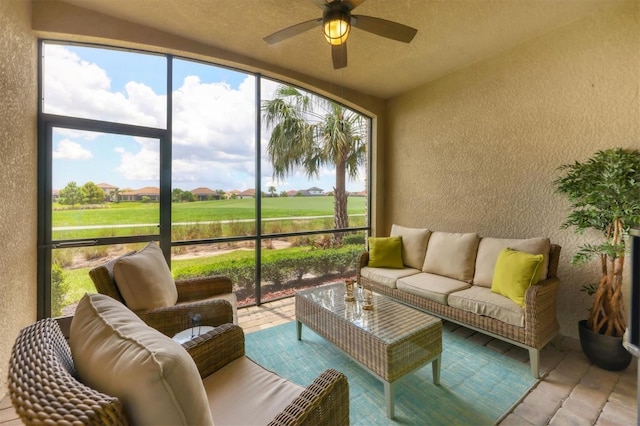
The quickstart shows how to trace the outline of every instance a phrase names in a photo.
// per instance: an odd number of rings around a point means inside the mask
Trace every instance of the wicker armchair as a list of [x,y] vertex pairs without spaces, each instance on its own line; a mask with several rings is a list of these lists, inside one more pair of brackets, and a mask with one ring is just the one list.
[[[37,322],[23,329],[13,347],[10,359],[8,377],[8,390],[13,406],[23,422],[28,425],[45,424],[124,425],[129,424],[121,400],[101,393],[81,383],[78,379],[69,347],[56,321],[49,318]],[[342,373],[329,369],[324,372],[268,424],[273,425],[344,425],[349,423],[349,396],[347,379]],[[203,378],[220,369],[232,361],[244,356],[244,335],[240,327],[230,324],[226,324],[182,345],[195,361]],[[243,410],[251,410],[251,400],[243,400],[241,406]]]
[[[177,303],[173,306],[148,310],[134,310],[135,313],[149,325],[170,337],[183,330],[190,327],[190,315],[200,314],[200,325],[213,327],[228,323],[237,324],[236,296],[232,291],[232,282],[230,278],[223,276],[209,276],[175,281],[178,295]],[[105,294],[126,305],[126,303],[119,290],[114,277],[114,266],[119,257],[89,271],[89,275],[93,281],[98,293]]]

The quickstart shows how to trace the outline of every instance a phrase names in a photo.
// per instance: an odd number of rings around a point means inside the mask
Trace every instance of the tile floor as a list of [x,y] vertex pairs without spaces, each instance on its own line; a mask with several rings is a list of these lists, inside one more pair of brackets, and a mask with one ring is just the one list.
[[[502,421],[500,425],[516,425],[520,426],[537,425],[622,425],[637,425],[637,363],[635,359],[629,368],[621,372],[608,372],[591,365],[579,348],[579,343],[574,339],[564,338],[559,342],[548,345],[541,353],[541,368],[549,373],[538,384]],[[248,333],[284,323],[294,319],[294,307],[293,298],[287,298],[258,306],[239,309],[239,325]],[[528,354],[525,350],[451,323],[445,323],[448,329],[469,339],[478,344],[486,346],[523,362],[528,362]],[[8,398],[4,398],[0,403],[0,426],[21,424],[12,408]]]

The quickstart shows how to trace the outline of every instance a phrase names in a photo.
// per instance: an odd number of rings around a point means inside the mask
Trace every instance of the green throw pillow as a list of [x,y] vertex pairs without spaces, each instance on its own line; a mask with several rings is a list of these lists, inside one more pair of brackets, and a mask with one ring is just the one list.
[[403,268],[402,249],[402,241],[401,237],[369,237],[369,260],[368,267],[375,267],[398,268]]
[[524,307],[526,290],[532,285],[534,285],[538,282],[542,264],[544,258],[542,254],[535,255],[524,252],[517,251],[509,248],[505,248],[500,253],[496,262],[492,284],[491,291],[507,297],[519,305]]

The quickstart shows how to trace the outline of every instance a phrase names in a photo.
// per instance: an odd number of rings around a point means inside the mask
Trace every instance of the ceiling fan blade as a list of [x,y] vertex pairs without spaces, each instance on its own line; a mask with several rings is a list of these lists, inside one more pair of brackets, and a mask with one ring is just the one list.
[[352,26],[356,27],[365,31],[391,39],[407,43],[411,42],[417,32],[416,29],[391,21],[374,17],[359,15],[352,15]]
[[347,46],[346,42],[339,45],[331,45],[331,49],[333,64],[334,69],[338,69],[343,68],[347,66]]
[[270,44],[274,44],[307,31],[318,26],[322,24],[322,19],[314,19],[312,20],[306,21],[289,27],[276,32],[268,36],[264,37],[264,41]]

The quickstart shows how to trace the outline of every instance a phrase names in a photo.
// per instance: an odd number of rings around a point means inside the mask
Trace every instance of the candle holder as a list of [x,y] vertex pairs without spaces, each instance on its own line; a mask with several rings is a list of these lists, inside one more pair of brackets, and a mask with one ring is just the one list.
[[363,304],[362,309],[365,310],[372,310],[373,308],[373,295],[371,290],[365,287],[364,292]]
[[350,279],[346,280],[345,281],[345,301],[347,301],[351,302],[355,300],[354,293],[354,281]]

